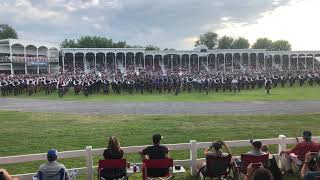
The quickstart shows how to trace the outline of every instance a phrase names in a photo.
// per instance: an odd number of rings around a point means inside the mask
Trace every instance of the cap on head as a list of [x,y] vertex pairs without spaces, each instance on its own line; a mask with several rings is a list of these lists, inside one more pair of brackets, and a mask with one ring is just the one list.
[[54,157],[58,157],[58,151],[54,149],[50,149],[47,154],[48,159],[49,157],[53,158]]
[[153,138],[153,143],[155,144],[159,144],[161,139],[164,138],[159,134],[154,134],[152,140]]
[[262,146],[262,142],[260,141],[253,141],[252,144],[255,148],[260,149]]
[[216,150],[218,150],[222,148],[222,146],[221,142],[217,142],[219,141],[215,142],[212,144],[212,147]]

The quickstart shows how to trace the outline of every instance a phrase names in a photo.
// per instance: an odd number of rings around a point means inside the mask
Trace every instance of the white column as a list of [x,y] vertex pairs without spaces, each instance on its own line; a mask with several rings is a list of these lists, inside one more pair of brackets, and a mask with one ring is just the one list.
[[134,62],[134,69],[136,72],[136,55],[135,53],[133,58]]
[[114,68],[115,74],[117,74],[117,70],[116,59],[117,54],[115,52],[114,61]]
[[75,53],[73,53],[73,63],[74,75],[76,73],[76,69],[75,60]]
[[65,58],[64,60],[65,57],[65,54],[62,54],[62,63],[63,73],[65,73],[65,66],[64,62]]
[[215,54],[215,70],[217,73],[218,66],[217,68],[218,64],[218,54]]
[[107,53],[103,55],[105,55],[105,70],[107,70]]
[[312,55],[313,64],[312,67],[314,73],[315,70],[315,55]]
[[188,55],[188,59],[189,67],[188,68],[190,74],[191,71],[191,57],[192,56]]
[[226,71],[226,54],[224,54],[224,74]]
[[256,68],[255,68],[257,72],[258,66],[258,62],[259,64],[258,60],[259,62],[258,55],[259,54],[255,54],[256,62]]
[[264,53],[264,60],[263,58],[264,64],[264,70],[266,70],[266,55]]
[[200,70],[200,61],[199,63],[200,59],[199,55],[197,56],[198,58],[198,73]]
[[87,146],[86,149],[86,159],[87,175],[87,180],[93,180],[93,161],[92,146]]
[[85,58],[86,54],[84,52],[83,56],[83,60],[84,68],[85,74],[86,72],[86,59]]
[[307,69],[307,56],[305,54],[305,72]]
[[207,67],[209,71],[209,55],[207,55]]
[[288,61],[289,68],[288,68],[290,72],[291,68],[291,55],[290,54],[288,55],[289,63]]
[[182,55],[179,55],[180,65],[180,72],[182,69]]
[[25,66],[25,74],[28,74],[27,69],[27,64],[26,51],[26,47],[24,47],[24,52]]
[[48,62],[48,74],[51,74],[51,68],[50,70],[51,66],[50,68],[50,62]]
[[14,74],[13,65],[13,61],[12,57],[13,59],[12,54],[12,49],[11,45],[9,45],[10,55],[10,62],[11,60],[10,66],[11,74],[13,75]]
[[272,57],[271,62],[271,69],[272,69],[275,63],[274,60],[274,55],[271,55],[271,59]]
[[96,52],[94,55],[94,66],[95,74],[97,72],[97,68],[96,59]]
[[[39,64],[39,56],[38,47],[37,50],[37,54],[36,55],[37,61]],[[37,70],[37,74],[40,74],[40,68],[38,63]]]
[[232,60],[231,67],[231,71],[234,72],[234,54],[232,52]]
[[127,72],[126,61],[126,54],[124,54],[124,64],[125,72]]
[[296,67],[297,65],[297,72],[299,69],[299,55],[297,55],[297,62]]
[[281,53],[280,58],[280,62],[281,70],[283,70],[283,56],[282,58],[283,55]]
[[144,61],[143,65],[145,70],[145,55],[143,53],[143,57],[142,55],[143,59],[143,63]]
[[171,62],[171,71],[173,71],[173,59],[174,55],[172,55],[170,56]]
[[191,173],[190,171],[191,175],[192,176],[196,176],[197,174],[197,142],[194,140],[190,140],[190,155],[191,167],[190,166]]

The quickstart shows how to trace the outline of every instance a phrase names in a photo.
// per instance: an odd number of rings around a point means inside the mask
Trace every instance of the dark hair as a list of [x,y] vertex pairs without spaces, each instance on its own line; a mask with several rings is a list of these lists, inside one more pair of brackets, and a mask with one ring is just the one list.
[[254,171],[252,176],[250,180],[274,180],[272,173],[271,174],[270,170],[264,168],[260,168]]
[[121,150],[120,146],[120,142],[118,140],[115,136],[111,136],[109,139],[108,144],[108,149],[112,152],[120,152]]
[[253,141],[252,144],[255,148],[260,149],[262,146],[262,142],[260,141]]
[[47,156],[47,160],[50,162],[56,161],[57,160],[57,156]]
[[160,134],[157,134],[153,135],[152,139],[154,144],[159,144],[161,139],[162,138]]

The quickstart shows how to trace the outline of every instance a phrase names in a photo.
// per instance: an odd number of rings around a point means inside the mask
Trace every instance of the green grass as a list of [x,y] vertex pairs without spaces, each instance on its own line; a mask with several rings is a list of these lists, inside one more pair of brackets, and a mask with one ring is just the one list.
[[200,93],[198,92],[194,92],[190,94],[186,92],[175,96],[173,92],[170,94],[165,93],[159,94],[157,92],[152,94],[146,93],[142,95],[140,94],[135,94],[131,95],[127,93],[123,93],[119,95],[115,94],[105,95],[102,92],[91,95],[89,97],[85,97],[82,93],[78,96],[74,95],[72,88],[63,98],[59,98],[56,92],[48,96],[42,92],[35,94],[31,96],[24,95],[20,95],[19,98],[45,99],[54,100],[75,100],[86,101],[123,102],[211,102],[215,101],[219,102],[226,101],[232,102],[237,101],[276,101],[299,100],[320,100],[320,86],[316,85],[312,87],[306,85],[301,87],[297,87],[299,86],[280,88],[282,87],[273,88],[271,91],[271,95],[267,95],[265,89],[243,90],[235,95],[230,92],[221,92],[221,91],[217,93],[212,91],[207,96],[205,92]]
[[[86,146],[91,145],[95,148],[101,148],[105,147],[107,138],[112,135],[119,137],[122,146],[145,145],[151,143],[151,135],[159,132],[164,136],[163,143],[184,143],[188,142],[192,139],[199,141],[230,140],[236,140],[254,138],[272,138],[276,137],[280,134],[284,134],[290,137],[294,137],[300,135],[303,130],[308,129],[319,135],[319,130],[320,114],[288,115],[270,115],[248,116],[188,116],[184,115],[170,116],[110,116],[90,115],[35,113],[0,111],[1,134],[0,139],[1,144],[0,149],[0,156],[18,155],[36,153],[42,153],[51,148],[55,148],[60,151],[84,149]],[[37,168],[42,162],[33,162],[28,163],[9,165],[4,165],[3,168],[7,168],[12,174],[20,173],[35,172]],[[75,167],[84,167],[85,163],[84,158],[74,158],[61,160],[68,168]],[[178,151],[171,154],[174,159],[185,159],[189,157],[189,151]],[[245,147],[241,148],[233,149],[233,153],[237,154],[248,151],[251,147]],[[139,162],[140,160],[137,154],[133,155],[127,155],[128,160]],[[192,179],[188,174],[176,179]],[[271,150],[276,153],[276,148],[274,145]],[[95,165],[97,161],[100,157],[95,157]],[[201,156],[201,150],[198,155]]]

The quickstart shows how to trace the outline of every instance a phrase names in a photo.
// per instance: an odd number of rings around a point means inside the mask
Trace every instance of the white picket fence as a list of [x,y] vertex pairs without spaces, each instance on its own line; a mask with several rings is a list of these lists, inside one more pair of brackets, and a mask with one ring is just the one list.
[[[96,171],[97,167],[93,165],[93,156],[98,156],[102,157],[104,148],[98,149],[92,149],[92,146],[87,146],[85,150],[80,150],[59,152],[59,159],[71,158],[82,157],[86,157],[86,167],[78,168],[74,168],[78,171],[78,175],[85,174],[87,175],[87,180],[93,180],[93,176]],[[210,146],[212,142],[198,142],[191,139],[189,143],[173,144],[166,144],[170,151],[185,150],[190,150],[190,158],[183,160],[174,160],[175,164],[178,164],[190,168],[191,175],[196,175],[196,169],[197,161],[202,160],[197,158],[197,150],[206,148]],[[29,162],[35,161],[46,160],[46,153],[42,153],[38,154],[34,154],[4,157],[0,157],[0,165],[9,164]],[[287,144],[297,144],[296,138],[288,138],[281,134],[278,138],[264,139],[259,139],[263,144],[272,145],[278,145],[278,153],[281,151],[286,149]],[[251,145],[248,140],[239,140],[235,141],[225,141],[229,147],[242,147]],[[123,147],[123,149],[126,154],[132,153],[136,153],[148,146],[144,146],[139,146]],[[14,177],[19,177],[20,180],[31,180],[34,173],[30,173],[26,174],[22,174],[14,175]],[[312,138],[319,143],[320,136]],[[299,137],[299,142],[303,138]]]

